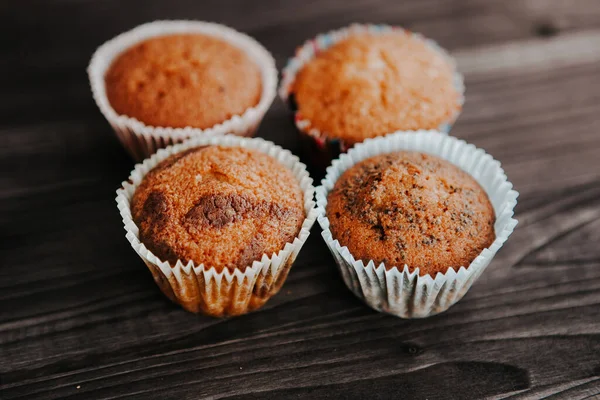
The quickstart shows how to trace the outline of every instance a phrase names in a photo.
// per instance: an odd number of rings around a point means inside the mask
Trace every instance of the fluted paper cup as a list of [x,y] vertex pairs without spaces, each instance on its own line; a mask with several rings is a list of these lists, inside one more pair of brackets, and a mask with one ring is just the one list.
[[294,57],[289,60],[282,72],[282,77],[279,88],[279,96],[288,106],[293,113],[294,122],[298,131],[306,153],[314,166],[324,169],[341,153],[347,151],[350,146],[341,139],[328,136],[327,132],[322,132],[312,125],[311,121],[307,119],[298,111],[295,100],[291,95],[292,88],[297,75],[304,66],[321,52],[352,35],[364,33],[375,34],[380,34],[392,32],[402,32],[414,38],[423,42],[446,60],[451,66],[454,71],[454,78],[453,83],[459,95],[458,108],[452,116],[437,127],[438,131],[448,133],[459,115],[464,103],[464,95],[465,89],[463,77],[457,70],[455,60],[441,47],[434,41],[419,34],[409,31],[397,26],[366,24],[353,24],[349,26],[321,34],[306,42],[296,50]]
[[[218,135],[210,137],[200,137],[160,150],[150,158],[136,165],[129,178],[117,192],[116,202],[122,218],[127,238],[133,248],[146,264],[153,276],[155,281],[166,296],[189,311],[218,317],[244,314],[260,307],[281,288],[295,259],[308,237],[310,230],[316,219],[316,211],[313,200],[314,190],[311,179],[304,165],[290,152],[260,138],[243,138],[232,135]],[[205,145],[237,146],[260,151],[274,158],[291,171],[304,194],[305,219],[296,238],[277,253],[265,254],[244,269],[231,270],[225,268],[219,272],[211,265],[197,265],[191,261],[185,264],[180,260],[174,265],[159,259],[140,241],[138,228],[132,218],[130,204],[137,188],[146,174],[159,163],[168,157],[187,149]]]
[[[215,134],[231,133],[240,136],[253,136],[276,95],[277,83],[277,71],[273,57],[262,45],[252,38],[231,28],[216,23],[197,21],[173,20],[171,21],[157,21],[143,24],[108,41],[97,49],[90,62],[88,72],[92,93],[97,105],[114,130],[120,141],[134,159],[138,161],[169,145],[179,143],[189,138]],[[132,117],[118,114],[111,106],[106,95],[105,74],[115,58],[123,52],[138,43],[153,37],[188,33],[195,33],[213,36],[226,41],[244,50],[248,55],[261,69],[262,90],[259,102],[256,106],[248,108],[243,114],[234,116],[227,120],[210,128],[204,129],[190,127],[180,128],[150,126]]]
[[[415,132],[399,132],[360,143],[344,154],[327,169],[327,174],[316,191],[318,220],[323,230],[322,235],[334,258],[345,283],[354,294],[374,309],[404,318],[423,318],[443,312],[460,300],[485,269],[512,232],[517,223],[513,216],[518,194],[512,187],[499,163],[483,150],[463,141],[436,131],[420,131]],[[496,217],[494,228],[496,237],[493,243],[485,249],[469,264],[456,269],[451,267],[444,273],[439,273],[435,276],[426,275],[420,276],[418,267],[411,272],[409,265],[375,265],[372,260],[356,260],[345,246],[340,245],[329,229],[330,223],[326,214],[327,196],[343,172],[362,160],[378,155],[402,150],[426,153],[445,159],[468,173],[483,187],[493,206]]]

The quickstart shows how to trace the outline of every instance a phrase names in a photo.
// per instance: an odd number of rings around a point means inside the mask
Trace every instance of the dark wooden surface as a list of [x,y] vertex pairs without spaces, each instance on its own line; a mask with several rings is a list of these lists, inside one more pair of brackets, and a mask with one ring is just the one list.
[[[0,248],[0,399],[96,399],[299,398],[538,399],[592,399],[600,390],[600,0],[412,0],[180,1],[3,0],[0,4]],[[218,320],[189,314],[168,302],[158,291],[149,273],[125,240],[113,193],[133,166],[91,99],[85,69],[93,51],[100,43],[138,24],[160,18],[184,18],[220,21],[255,36],[275,55],[279,68],[305,38],[356,21],[400,24],[434,38],[454,53],[467,80],[467,102],[453,134],[482,147],[502,161],[509,178],[521,194],[517,212],[520,225],[489,268],[461,302],[442,315],[422,320],[403,320],[377,313],[362,305],[344,286],[316,227],[282,290],[262,311],[230,320]],[[297,146],[286,110],[277,98],[258,134],[294,150]]]

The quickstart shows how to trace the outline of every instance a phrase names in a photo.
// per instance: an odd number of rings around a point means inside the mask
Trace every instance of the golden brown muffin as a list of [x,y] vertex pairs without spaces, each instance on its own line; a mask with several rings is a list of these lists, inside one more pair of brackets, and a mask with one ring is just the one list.
[[292,173],[272,157],[257,151],[236,147],[207,146],[195,148],[173,155],[160,163],[146,175],[134,194],[131,207],[133,219],[138,227],[141,242],[160,259],[169,261],[173,267],[178,259],[186,263],[192,259],[196,265],[202,264],[220,271],[224,268],[243,269],[265,253],[269,256],[283,249],[286,243],[292,242],[300,231],[305,215],[303,205],[303,194]]
[[299,71],[291,90],[301,119],[310,121],[311,125],[328,138],[340,138],[346,145],[351,146],[366,139],[400,130],[435,129],[445,122],[449,122],[460,107],[460,94],[453,84],[454,68],[444,57],[410,34],[398,31],[384,34],[356,34],[335,44],[312,59]]
[[182,128],[188,126],[203,129],[209,128],[245,111],[259,102],[261,94],[261,74],[258,65],[241,49],[227,42],[211,36],[199,34],[183,34],[151,38],[132,47],[116,58],[105,75],[107,97],[111,105],[118,114],[135,118],[149,126]]
[[491,245],[495,238],[494,228],[495,216],[493,208],[485,192],[472,177],[451,163],[433,156],[414,152],[397,152],[375,156],[363,161],[346,170],[338,180],[328,196],[327,213],[333,237],[349,250],[356,260],[373,261],[378,265],[383,262],[389,270],[397,265],[401,270],[406,263],[412,272],[418,266],[421,275],[435,276],[438,272],[445,273],[448,268],[468,267],[480,252]]

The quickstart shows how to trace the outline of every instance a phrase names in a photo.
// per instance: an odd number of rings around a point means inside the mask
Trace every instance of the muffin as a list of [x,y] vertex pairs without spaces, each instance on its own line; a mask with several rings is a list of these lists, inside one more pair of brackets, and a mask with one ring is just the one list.
[[495,239],[494,228],[495,217],[493,208],[484,190],[471,176],[445,160],[423,153],[403,151],[377,155],[362,161],[344,172],[328,195],[327,212],[332,235],[357,258],[366,262],[372,260],[376,265],[383,264],[388,268],[407,265],[412,273],[417,267],[421,275],[430,275],[434,277],[438,273],[444,273],[451,267],[456,269],[469,265],[482,250],[490,246]]
[[280,93],[295,113],[295,121],[302,135],[308,135],[314,144],[311,152],[324,165],[339,153],[367,139],[402,130],[435,129],[441,128],[447,130],[461,110],[463,99],[462,78],[457,73],[452,59],[434,43],[408,31],[389,27],[356,25],[349,28],[322,35],[299,50],[294,60],[286,67]]
[[158,285],[169,298],[189,311],[218,316],[239,315],[259,308],[280,289],[295,258],[306,239],[316,216],[312,199],[313,187],[304,166],[289,152],[261,139],[246,139],[228,135],[194,139],[159,152],[144,163],[137,165],[130,178],[118,192],[117,200],[130,242],[149,268]]
[[256,106],[261,96],[261,78],[259,66],[241,49],[224,40],[204,34],[177,34],[151,38],[137,44],[120,54],[112,64],[105,75],[106,92],[110,104],[117,113],[134,118],[147,125],[180,128],[190,127],[202,129],[206,129],[223,122],[235,115],[241,115],[246,109]]
[[460,300],[485,269],[518,223],[512,216],[517,196],[499,163],[481,149],[440,132],[423,130],[415,132],[399,132],[360,143],[334,161],[316,192],[318,219],[323,231],[323,238],[333,255],[345,283],[354,294],[374,309],[404,318],[423,318],[443,312]]
[[150,170],[136,190],[131,204],[133,219],[139,229],[140,240],[158,258],[173,265],[180,259],[185,265],[191,260],[197,265],[203,264],[221,271],[224,267],[232,270],[245,268],[261,258],[262,254],[270,255],[277,252],[296,237],[301,228],[304,217],[302,192],[292,173],[268,155],[259,152],[238,147],[203,146],[189,149],[169,157]]
[[254,133],[273,99],[277,83],[277,74],[274,61],[269,52],[253,39],[230,28],[217,24],[195,21],[158,21],[142,25],[111,40],[100,47],[93,56],[88,69],[93,95],[100,109],[114,129],[122,143],[135,159],[139,160],[153,153],[159,148],[199,135],[231,133],[247,137]]

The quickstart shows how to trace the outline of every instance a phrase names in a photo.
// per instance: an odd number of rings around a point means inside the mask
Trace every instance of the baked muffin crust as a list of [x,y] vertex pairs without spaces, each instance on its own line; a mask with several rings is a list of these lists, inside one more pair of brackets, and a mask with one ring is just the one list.
[[192,259],[196,265],[202,264],[220,271],[224,268],[242,269],[250,265],[265,253],[269,255],[279,251],[297,236],[304,220],[303,194],[292,173],[277,161],[264,153],[239,147],[206,146],[194,148],[175,154],[161,162],[146,175],[134,194],[131,207],[133,219],[138,227],[141,242],[160,259],[169,261],[172,266],[179,260],[185,263]]
[[411,271],[418,267],[421,275],[435,276],[438,272],[445,273],[449,267],[455,268],[468,267],[480,252],[491,245],[495,238],[494,228],[495,218],[494,210],[483,188],[468,174],[452,164],[434,156],[413,152],[398,152],[375,156],[365,160],[346,170],[338,180],[329,195],[326,211],[333,237],[343,246],[347,246],[354,258],[366,262],[373,260],[377,266],[383,262],[388,269],[408,265]]
[[197,34],[182,34],[156,37],[139,43],[125,51],[114,60],[105,75],[106,93],[111,106],[119,114],[135,118],[147,125],[158,127],[168,127],[181,128],[188,126],[203,129],[209,128],[245,111],[259,103],[262,88],[260,68],[243,50],[221,39],[207,35]]
[[311,126],[327,137],[343,139],[350,146],[369,138],[401,130],[436,129],[443,123],[449,121],[460,108],[460,95],[453,82],[455,72],[451,64],[442,56],[409,33],[399,31],[382,34],[356,34],[335,44],[312,59],[299,71],[291,90],[301,119],[310,120]]

